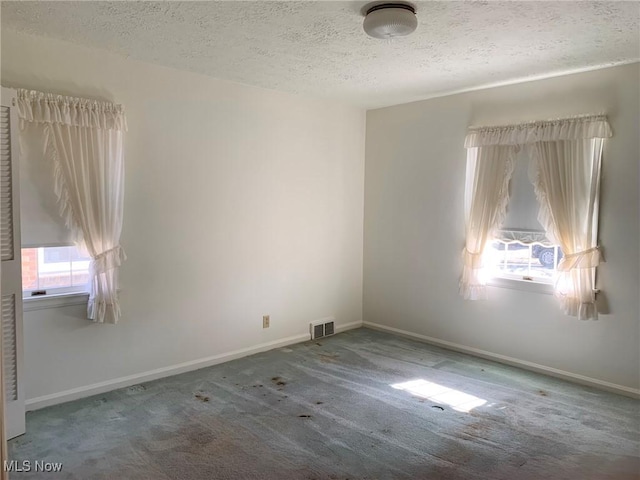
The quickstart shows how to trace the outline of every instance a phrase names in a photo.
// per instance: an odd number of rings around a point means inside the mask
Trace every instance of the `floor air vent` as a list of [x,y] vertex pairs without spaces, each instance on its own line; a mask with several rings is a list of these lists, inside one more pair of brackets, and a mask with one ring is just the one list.
[[311,339],[316,339],[332,335],[335,333],[334,325],[334,321],[334,318],[325,319],[310,323],[310,327]]

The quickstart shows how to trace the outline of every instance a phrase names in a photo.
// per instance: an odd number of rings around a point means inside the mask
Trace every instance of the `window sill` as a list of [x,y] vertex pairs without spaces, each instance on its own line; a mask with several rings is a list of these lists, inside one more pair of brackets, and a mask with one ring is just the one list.
[[505,288],[529,292],[533,293],[553,295],[554,289],[553,285],[549,284],[504,278],[493,278],[487,281],[487,285],[491,287]]
[[23,298],[23,311],[31,311],[64,307],[74,305],[82,305],[86,306],[88,303],[88,298],[89,294],[85,292],[78,292],[74,293],[69,293],[40,296]]

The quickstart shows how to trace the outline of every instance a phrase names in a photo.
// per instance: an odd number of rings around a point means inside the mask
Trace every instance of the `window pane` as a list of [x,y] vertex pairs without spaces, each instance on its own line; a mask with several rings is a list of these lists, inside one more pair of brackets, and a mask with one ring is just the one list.
[[557,264],[562,257],[562,250],[557,246],[541,245],[537,243],[531,244],[520,242],[494,240],[488,253],[489,268],[493,276],[548,283],[553,283],[556,273]]
[[[38,254],[38,289],[46,289],[67,287],[71,285],[71,267],[69,254],[66,247],[52,247],[48,248],[40,248]],[[49,254],[49,250],[53,251]]]
[[55,289],[63,288],[68,290],[73,287],[72,291],[87,291],[86,285],[89,279],[89,266],[90,258],[81,254],[75,246],[66,246],[64,247],[51,247],[29,248],[22,249],[23,291],[47,290],[47,293],[55,293]]
[[90,257],[83,255],[77,248],[73,248],[71,253],[72,275],[72,286],[83,286],[87,284],[89,280],[89,269]]
[[506,244],[506,263],[505,270],[510,273],[523,275],[524,276],[528,275],[529,269],[529,259],[531,255],[530,248],[528,245],[524,245],[520,243]]
[[23,290],[33,290],[38,289],[38,248],[26,248],[21,250],[22,280],[22,286]]
[[563,255],[562,249],[558,246],[550,246],[532,245],[532,258],[536,258],[532,265],[532,275],[544,278],[552,279],[555,277],[557,265]]
[[42,248],[43,254],[43,262],[47,264],[66,262],[70,262],[70,247],[48,247]]

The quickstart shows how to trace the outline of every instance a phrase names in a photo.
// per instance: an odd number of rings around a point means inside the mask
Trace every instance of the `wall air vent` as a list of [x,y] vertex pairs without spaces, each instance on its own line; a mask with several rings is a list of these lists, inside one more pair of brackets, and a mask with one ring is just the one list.
[[318,320],[310,323],[310,332],[312,340],[332,335],[335,333],[335,328],[334,324],[335,320],[333,317]]

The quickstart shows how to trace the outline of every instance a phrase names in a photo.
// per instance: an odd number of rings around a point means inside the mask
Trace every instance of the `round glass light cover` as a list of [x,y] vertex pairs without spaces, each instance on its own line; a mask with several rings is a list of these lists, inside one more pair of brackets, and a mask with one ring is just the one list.
[[415,14],[409,10],[401,8],[383,8],[369,13],[365,18],[363,26],[365,32],[369,35],[375,38],[385,39],[409,35],[416,30],[418,22]]

